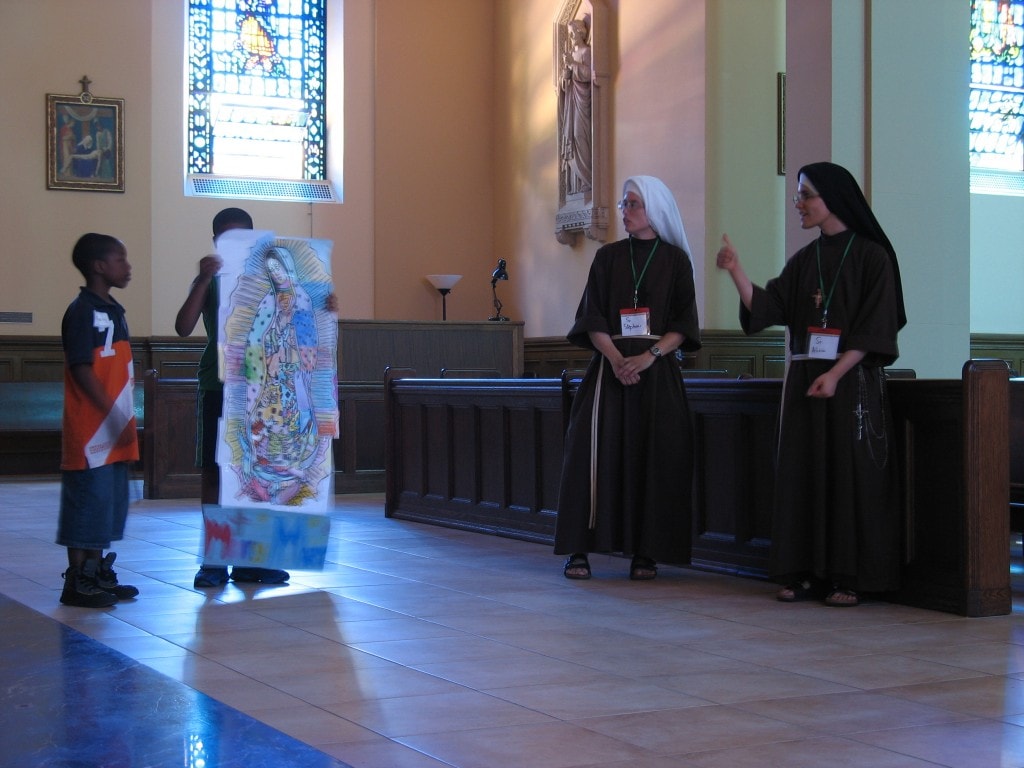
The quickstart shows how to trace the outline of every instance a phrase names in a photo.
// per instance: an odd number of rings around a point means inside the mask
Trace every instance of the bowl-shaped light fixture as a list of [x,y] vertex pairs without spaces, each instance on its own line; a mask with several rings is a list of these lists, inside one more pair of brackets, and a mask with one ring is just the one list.
[[435,274],[433,275],[427,275],[426,278],[431,284],[442,296],[442,319],[446,321],[446,299],[447,295],[462,276],[453,274]]

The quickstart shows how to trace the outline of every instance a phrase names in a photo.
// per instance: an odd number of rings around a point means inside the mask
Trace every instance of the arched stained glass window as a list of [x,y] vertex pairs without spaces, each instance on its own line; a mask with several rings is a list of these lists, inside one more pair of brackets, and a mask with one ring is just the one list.
[[970,43],[971,78],[969,109],[970,127],[970,160],[973,167],[1019,172],[1024,170],[1024,146],[1021,141],[1024,130],[1024,0],[971,0],[971,20]]
[[326,178],[325,98],[326,94],[326,0],[189,0],[188,37],[188,60],[187,173],[268,179],[319,180]]

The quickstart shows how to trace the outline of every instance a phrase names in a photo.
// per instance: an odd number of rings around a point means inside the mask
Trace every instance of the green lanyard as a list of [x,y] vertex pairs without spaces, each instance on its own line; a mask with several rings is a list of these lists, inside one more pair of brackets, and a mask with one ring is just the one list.
[[629,240],[630,252],[630,261],[632,272],[634,285],[633,308],[636,309],[638,305],[638,295],[639,289],[647,269],[660,242],[660,238],[657,238],[647,258],[647,260],[638,278],[637,275],[633,252],[633,237],[631,236]]
[[838,269],[833,281],[831,288],[826,296],[824,296],[824,290],[823,279],[820,256],[820,237],[816,242],[816,252],[819,277],[819,283],[818,296],[823,298],[822,328],[827,328],[827,319],[829,308],[839,277],[842,268],[855,236],[855,232],[850,238],[846,246]]

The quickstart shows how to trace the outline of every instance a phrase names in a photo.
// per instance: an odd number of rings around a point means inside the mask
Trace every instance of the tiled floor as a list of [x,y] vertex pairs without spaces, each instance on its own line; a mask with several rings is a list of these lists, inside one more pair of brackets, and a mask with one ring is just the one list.
[[[35,611],[27,621],[22,607],[0,601],[0,617],[21,611],[17,634],[4,629],[4,680],[30,645],[38,668],[19,674],[21,689],[1,688],[0,765],[189,766],[189,726],[174,717],[154,716],[176,689],[180,712],[219,712],[236,724],[205,735],[210,742],[256,744],[242,763],[211,759],[206,765],[279,766],[280,739],[291,737],[313,747],[305,764],[393,768],[440,766],[523,768],[710,768],[856,766],[1024,766],[1024,625],[1021,614],[975,620],[878,602],[847,610],[776,602],[769,583],[664,567],[654,583],[629,582],[626,560],[592,556],[595,579],[576,583],[561,578],[561,561],[545,546],[384,519],[381,496],[338,496],[325,571],[295,573],[288,586],[193,590],[201,518],[195,501],[136,501],[125,538],[117,547],[120,581],[141,587],[140,598],[100,611],[58,605],[65,552],[52,543],[59,490],[55,481],[0,482],[0,593]],[[68,732],[51,737],[95,745],[74,764],[29,751],[10,722],[27,723],[26,706],[45,723],[48,712],[87,706],[112,685],[92,675],[78,685],[52,684],[53,665],[67,664],[70,634],[43,615],[96,640],[93,652],[135,669],[134,691],[152,691],[152,696],[114,696],[112,735],[134,723],[133,745],[153,744],[153,754],[128,762],[106,741]],[[157,747],[176,740],[183,746],[177,754]],[[246,715],[277,730],[261,733]],[[1015,594],[1018,611],[1024,610],[1024,591]]]

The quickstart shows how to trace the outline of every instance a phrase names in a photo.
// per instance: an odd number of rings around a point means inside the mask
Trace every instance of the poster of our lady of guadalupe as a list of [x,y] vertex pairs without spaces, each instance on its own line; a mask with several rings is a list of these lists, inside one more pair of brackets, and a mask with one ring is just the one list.
[[[278,237],[272,232],[236,229],[224,233],[217,242],[220,257],[219,368],[224,387],[224,399],[217,451],[220,474],[220,509],[204,509],[207,528],[206,562],[221,560],[270,567],[304,567],[303,558],[313,553],[312,567],[322,566],[333,490],[332,440],[339,435],[336,364],[337,316],[326,307],[332,291],[329,241]],[[211,553],[210,528],[215,517],[226,539],[219,544],[233,551]],[[288,559],[279,556],[289,549]]]

